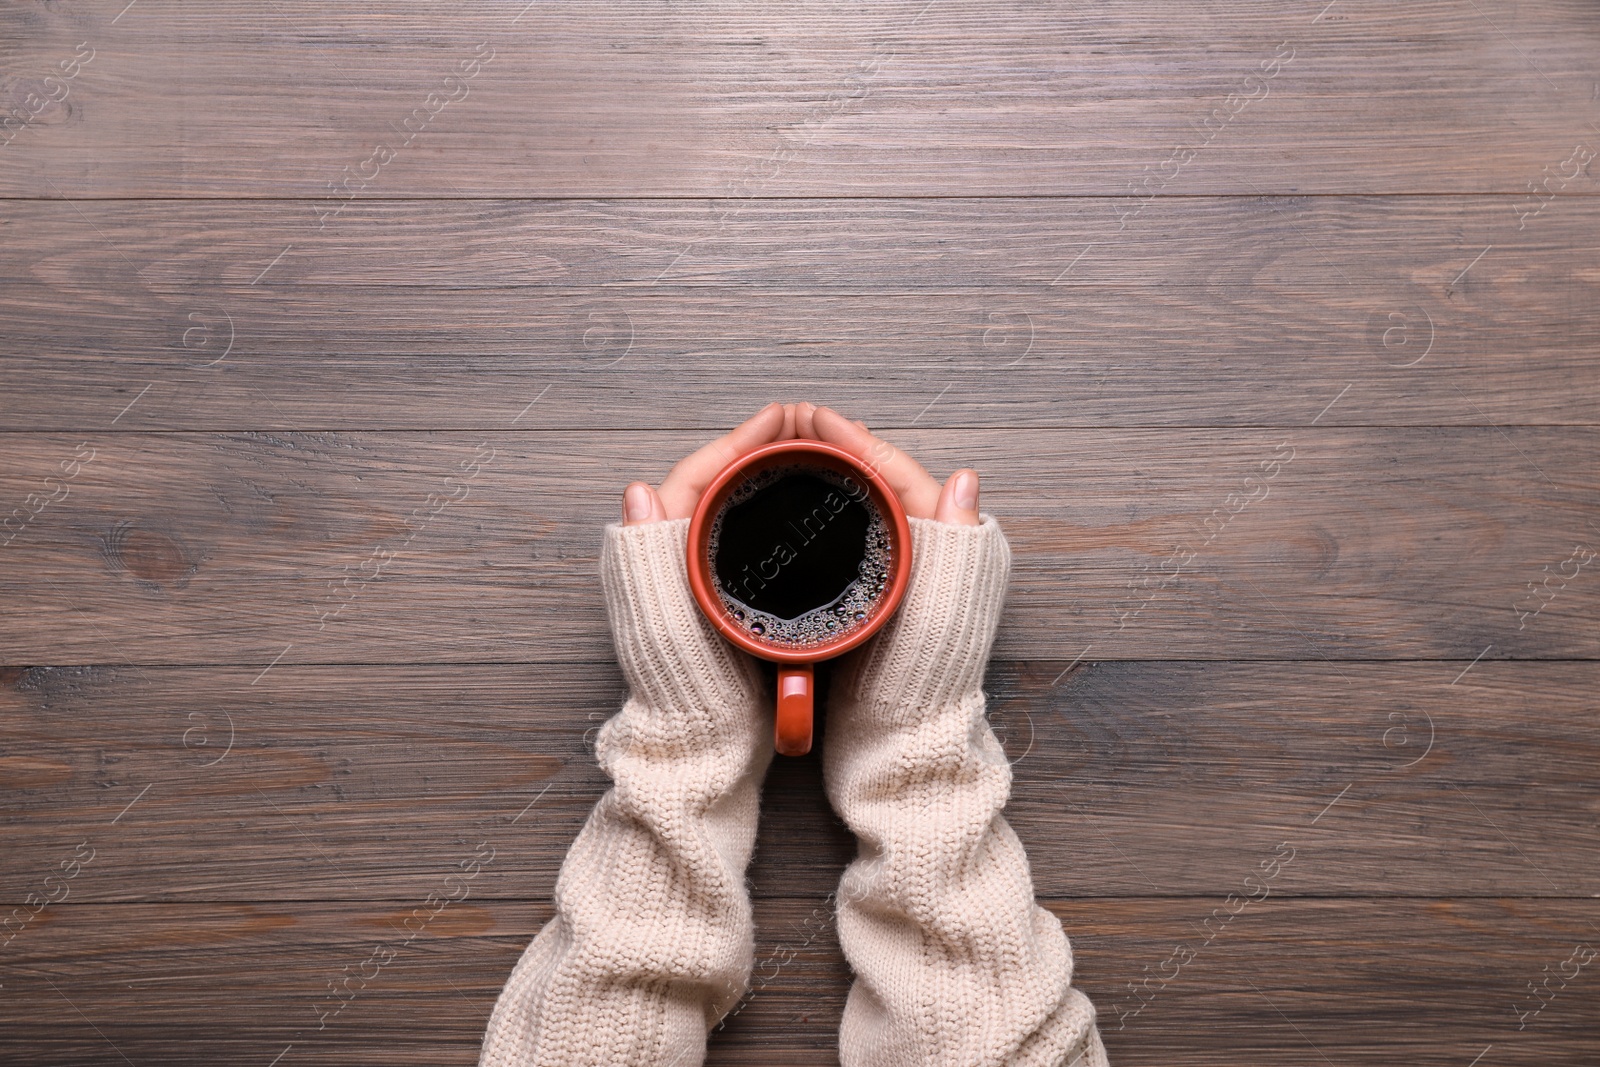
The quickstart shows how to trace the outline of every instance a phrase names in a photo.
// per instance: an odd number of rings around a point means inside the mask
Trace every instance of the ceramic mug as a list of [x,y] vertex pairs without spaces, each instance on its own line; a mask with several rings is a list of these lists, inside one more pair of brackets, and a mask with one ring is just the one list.
[[[911,536],[906,514],[895,493],[880,474],[845,451],[822,441],[799,439],[776,442],[754,450],[722,470],[704,492],[692,517],[688,533],[687,566],[691,587],[700,608],[720,634],[740,649],[777,664],[775,747],[779,754],[801,756],[811,749],[814,717],[814,664],[841,655],[871,638],[892,616],[905,594],[911,571]],[[884,586],[863,609],[864,616],[834,635],[798,643],[784,643],[762,635],[735,615],[743,605],[731,605],[719,589],[711,543],[714,528],[730,498],[750,481],[775,468],[816,469],[831,473],[846,484],[845,493],[859,499],[863,490],[869,507],[881,516],[887,549]],[[804,533],[793,526],[797,537]]]

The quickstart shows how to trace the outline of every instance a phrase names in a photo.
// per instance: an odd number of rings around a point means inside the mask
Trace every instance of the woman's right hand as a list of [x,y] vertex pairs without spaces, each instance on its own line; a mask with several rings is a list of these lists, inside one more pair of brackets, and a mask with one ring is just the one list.
[[829,408],[802,402],[794,406],[795,434],[833,444],[850,453],[885,479],[898,496],[909,516],[960,525],[977,525],[979,521],[978,504],[979,474],[971,468],[961,468],[954,472],[942,487],[915,459],[869,432],[864,423],[851,421]]

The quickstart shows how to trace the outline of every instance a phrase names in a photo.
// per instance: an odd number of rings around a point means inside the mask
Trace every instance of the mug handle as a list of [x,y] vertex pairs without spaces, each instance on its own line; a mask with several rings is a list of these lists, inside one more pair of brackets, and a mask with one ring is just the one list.
[[793,665],[779,665],[777,675],[777,701],[775,723],[775,748],[778,753],[789,756],[804,756],[811,748],[813,735],[814,669],[811,662]]

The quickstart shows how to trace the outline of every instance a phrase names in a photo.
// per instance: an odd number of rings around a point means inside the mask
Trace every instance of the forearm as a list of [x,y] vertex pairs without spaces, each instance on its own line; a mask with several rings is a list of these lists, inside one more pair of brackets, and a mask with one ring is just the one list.
[[710,632],[688,592],[682,564],[685,521],[608,528],[601,568],[619,659],[631,691],[623,709],[599,731],[596,754],[615,784],[596,805],[563,864],[555,890],[555,915],[528,947],[496,1005],[483,1046],[482,1067],[700,1064],[707,1029],[737,1002],[748,980],[754,931],[743,877],[754,841],[761,776],[772,753],[757,669]]
[[840,1030],[843,1066],[1101,1065],[1105,1062],[1089,1001],[1071,985],[1072,956],[1058,920],[1036,904],[1024,848],[1001,815],[1010,789],[1010,766],[986,719],[981,681],[1008,577],[1010,555],[997,525],[991,520],[976,528],[923,521],[914,523],[914,576],[906,602],[877,645],[842,674],[829,721],[824,757],[829,799],[860,840],[860,853],[840,884],[838,915],[840,941],[857,977]]

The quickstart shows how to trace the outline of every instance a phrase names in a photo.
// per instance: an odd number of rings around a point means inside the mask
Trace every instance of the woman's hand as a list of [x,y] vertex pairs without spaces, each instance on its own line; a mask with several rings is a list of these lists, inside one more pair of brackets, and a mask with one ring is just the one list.
[[912,457],[870,433],[864,423],[850,421],[831,409],[806,402],[788,404],[772,403],[729,433],[690,454],[674,466],[658,490],[643,482],[634,482],[624,490],[624,526],[691,516],[706,487],[729,463],[770,442],[801,437],[823,441],[844,449],[885,478],[910,516],[961,525],[978,525],[979,474],[969,467],[956,470],[942,486]]
[[796,406],[773,402],[726,435],[703,446],[677,463],[668,474],[658,491],[645,482],[634,482],[625,488],[623,504],[624,525],[632,526],[655,521],[690,517],[706,487],[728,465],[764,444],[796,437]]
[[885,478],[910,516],[961,525],[979,524],[978,505],[979,481],[977,472],[969,467],[956,470],[942,487],[920,464],[905,453],[870,433],[864,423],[850,421],[831,409],[802,402],[794,406],[794,436],[816,439],[841,447]]

